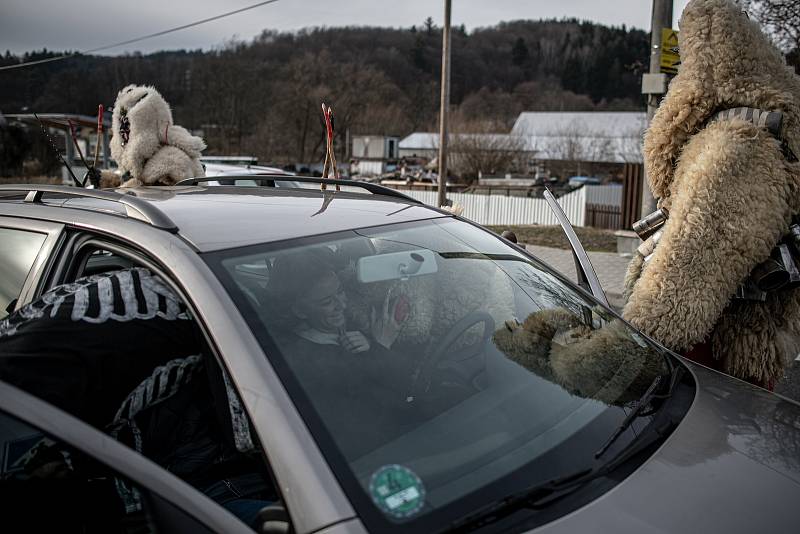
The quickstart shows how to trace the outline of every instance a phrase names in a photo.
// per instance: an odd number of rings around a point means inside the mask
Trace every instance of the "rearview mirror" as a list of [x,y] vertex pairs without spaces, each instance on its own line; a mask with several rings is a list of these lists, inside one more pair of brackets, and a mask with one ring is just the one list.
[[413,276],[420,276],[437,272],[438,268],[434,253],[426,249],[397,252],[363,257],[358,260],[356,268],[358,282],[367,283],[389,280],[407,279]]

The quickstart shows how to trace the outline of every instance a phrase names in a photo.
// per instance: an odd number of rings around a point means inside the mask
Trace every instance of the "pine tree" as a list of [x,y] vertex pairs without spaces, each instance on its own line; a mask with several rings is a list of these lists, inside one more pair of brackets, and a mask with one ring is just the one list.
[[521,66],[527,62],[530,54],[524,39],[522,37],[518,37],[515,43],[512,48],[511,54],[512,58],[512,63],[517,66]]
[[420,34],[415,39],[413,47],[411,50],[411,59],[414,66],[421,71],[427,71],[428,65],[425,54],[425,44],[424,39]]
[[424,22],[424,26],[428,35],[432,35],[434,28],[435,30],[435,25],[433,19],[429,15]]

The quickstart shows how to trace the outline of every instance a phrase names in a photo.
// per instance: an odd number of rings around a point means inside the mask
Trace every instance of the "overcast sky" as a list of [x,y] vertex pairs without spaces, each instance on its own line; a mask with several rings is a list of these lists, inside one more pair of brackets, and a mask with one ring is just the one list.
[[[86,50],[156,32],[253,4],[256,0],[16,0],[0,0],[0,51],[11,50],[14,54],[45,48],[52,50]],[[439,26],[443,18],[443,0],[280,0],[275,3],[203,25],[104,52],[109,55],[137,51],[148,53],[159,50],[214,48],[233,38],[249,40],[265,29],[292,30],[314,26],[368,25],[400,27],[419,25],[430,15]],[[471,29],[509,20],[572,17],[618,26],[622,24],[650,30],[651,0],[453,0],[452,23]],[[676,25],[681,11],[688,0],[674,0]]]

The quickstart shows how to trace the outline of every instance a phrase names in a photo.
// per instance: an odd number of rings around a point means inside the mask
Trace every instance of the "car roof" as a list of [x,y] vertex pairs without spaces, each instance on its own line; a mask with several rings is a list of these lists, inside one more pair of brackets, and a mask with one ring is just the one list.
[[131,193],[141,198],[148,198],[176,224],[179,234],[201,251],[208,251],[297,238],[365,227],[441,217],[442,213],[429,207],[406,200],[387,196],[339,191],[313,189],[231,186],[200,186],[182,187],[154,187],[134,189]]
[[[249,179],[253,175],[241,177],[251,185],[209,185],[202,179],[191,179],[188,185],[139,187],[113,190],[97,190],[37,184],[0,186],[0,199],[23,204],[31,203],[58,208],[83,209],[98,221],[97,226],[111,229],[118,216],[137,219],[157,229],[178,234],[201,253],[256,244],[280,241],[353,229],[448,216],[449,214],[425,205],[396,191],[373,184],[328,179],[327,190],[321,190],[320,178],[295,177],[289,182],[265,178],[266,183],[274,182],[278,187],[253,185]],[[67,212],[54,216],[53,220],[68,220]],[[332,183],[337,181],[341,191]]]

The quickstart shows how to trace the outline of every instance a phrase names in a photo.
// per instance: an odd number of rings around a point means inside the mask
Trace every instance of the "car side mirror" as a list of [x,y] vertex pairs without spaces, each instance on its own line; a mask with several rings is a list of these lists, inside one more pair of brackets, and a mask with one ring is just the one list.
[[516,236],[514,232],[510,230],[506,230],[502,232],[501,237],[502,237],[511,242],[516,244],[518,241]]
[[260,510],[258,514],[258,519],[261,526],[259,530],[260,534],[294,534],[290,518],[286,509],[280,501],[269,505]]

